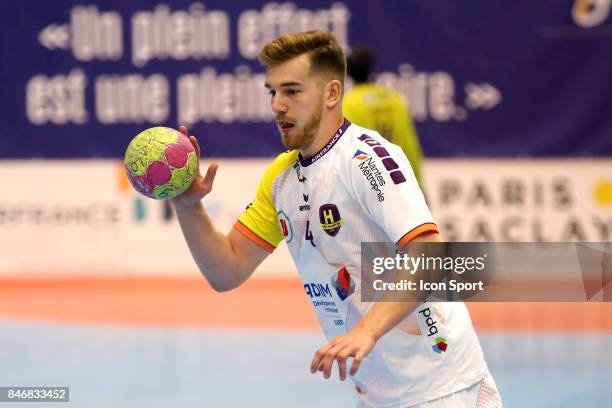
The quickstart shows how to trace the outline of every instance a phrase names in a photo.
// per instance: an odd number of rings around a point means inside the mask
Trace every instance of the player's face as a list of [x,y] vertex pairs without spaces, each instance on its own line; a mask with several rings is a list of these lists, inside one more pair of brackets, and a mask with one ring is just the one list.
[[308,56],[305,54],[268,69],[266,85],[270,92],[272,109],[274,113],[277,126],[280,132],[283,144],[289,149],[304,149],[311,145],[320,125],[324,109],[323,90],[323,85],[320,78],[310,72],[310,62]]

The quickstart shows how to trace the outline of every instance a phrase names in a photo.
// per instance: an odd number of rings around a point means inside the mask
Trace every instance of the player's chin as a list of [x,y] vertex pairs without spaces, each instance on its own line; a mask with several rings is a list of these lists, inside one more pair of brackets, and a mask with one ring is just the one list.
[[292,135],[281,133],[281,140],[283,144],[286,148],[291,150],[299,147],[299,142],[298,138],[297,138]]

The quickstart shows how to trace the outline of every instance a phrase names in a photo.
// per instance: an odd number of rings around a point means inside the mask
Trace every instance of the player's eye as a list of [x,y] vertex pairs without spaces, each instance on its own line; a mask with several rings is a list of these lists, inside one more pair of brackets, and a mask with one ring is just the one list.
[[300,91],[296,89],[288,89],[287,88],[286,93],[289,95],[293,96],[299,93]]
[[275,96],[276,92],[276,91],[272,89],[268,89],[268,95],[272,97]]

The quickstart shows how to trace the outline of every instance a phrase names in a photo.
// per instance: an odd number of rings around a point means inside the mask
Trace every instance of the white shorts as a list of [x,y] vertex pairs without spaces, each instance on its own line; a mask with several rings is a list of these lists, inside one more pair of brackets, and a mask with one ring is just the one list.
[[489,372],[481,381],[465,389],[438,399],[410,407],[411,408],[495,408],[502,407],[502,401],[493,378]]
[[[426,402],[421,404],[408,407],[409,408],[497,408],[502,407],[501,397],[498,391],[494,380],[489,372],[482,380],[467,388],[457,392],[438,399]],[[360,400],[355,408],[365,408],[366,406]]]

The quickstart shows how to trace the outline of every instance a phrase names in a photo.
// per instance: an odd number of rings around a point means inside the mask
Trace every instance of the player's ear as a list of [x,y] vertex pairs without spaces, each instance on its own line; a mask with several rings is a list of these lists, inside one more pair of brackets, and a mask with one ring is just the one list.
[[325,103],[328,109],[334,108],[338,104],[339,104],[342,98],[342,83],[338,80],[332,80],[325,85]]

